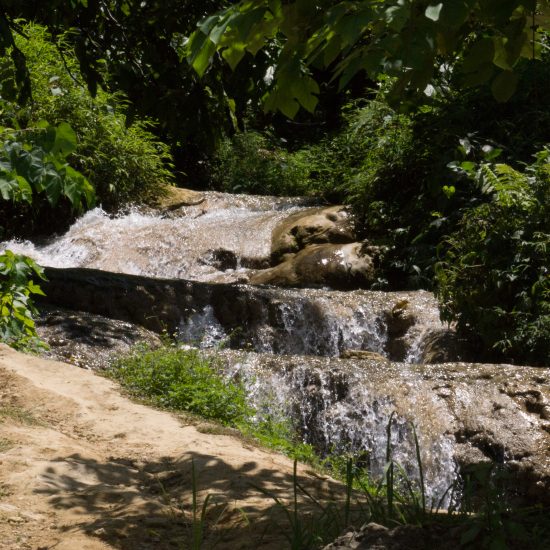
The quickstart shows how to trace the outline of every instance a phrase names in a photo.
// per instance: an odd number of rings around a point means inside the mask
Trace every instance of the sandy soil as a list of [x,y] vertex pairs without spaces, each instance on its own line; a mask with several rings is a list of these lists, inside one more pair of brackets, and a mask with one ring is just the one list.
[[[293,463],[285,457],[253,447],[238,437],[205,425],[194,425],[170,414],[135,403],[120,394],[114,383],[90,372],[62,363],[20,354],[0,344],[0,549],[96,550],[111,549],[137,550],[192,547],[193,513],[192,500],[192,463],[196,469],[199,507],[209,495],[204,548],[286,548],[283,519],[273,508],[273,500],[261,492],[259,487],[287,501],[291,496]],[[321,480],[305,468],[299,467],[300,482],[327,497],[334,492],[341,494],[340,486],[329,480]]]

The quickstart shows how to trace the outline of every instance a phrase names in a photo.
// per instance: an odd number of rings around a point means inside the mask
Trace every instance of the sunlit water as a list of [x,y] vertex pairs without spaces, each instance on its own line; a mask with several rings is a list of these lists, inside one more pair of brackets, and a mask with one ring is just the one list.
[[[250,307],[256,310],[254,326],[246,328],[241,346],[261,353],[234,358],[229,371],[246,382],[251,400],[261,415],[291,417],[296,422],[303,438],[325,454],[330,451],[364,453],[365,463],[375,477],[382,474],[386,460],[387,425],[396,405],[395,394],[409,391],[408,403],[412,410],[417,406],[417,380],[405,368],[401,379],[389,381],[386,390],[373,386],[368,374],[352,367],[344,373],[327,365],[317,367],[310,355],[337,357],[347,350],[366,350],[383,355],[389,354],[388,315],[396,304],[406,301],[416,322],[401,335],[402,360],[413,363],[422,357],[422,339],[431,329],[441,329],[436,301],[429,292],[392,293],[359,291],[340,292],[327,289],[263,289],[263,293],[271,293],[269,300],[257,300],[254,287],[249,287]],[[181,209],[176,215],[133,211],[112,217],[98,207],[84,215],[63,235],[45,243],[12,241],[0,243],[0,248],[30,256],[42,265],[61,268],[83,267],[156,278],[183,279],[207,282],[243,282],[253,270],[269,265],[272,231],[282,219],[304,207],[299,200],[235,196],[207,192],[203,203]],[[430,424],[418,426],[429,496],[436,499],[442,495],[454,477],[453,445],[447,436],[430,436]],[[204,348],[223,348],[231,337],[218,318],[212,305],[205,305],[181,321],[178,336],[180,341]],[[405,414],[396,414],[391,431],[393,455],[411,477],[419,476],[412,427]],[[271,354],[291,354],[299,357],[292,368],[269,368]]]
[[80,218],[65,234],[46,243],[14,240],[0,243],[0,250],[8,248],[14,252],[30,256],[42,265],[61,268],[83,267],[151,277],[230,282],[243,279],[253,266],[269,261],[272,229],[283,219],[298,209],[296,198],[287,200],[249,197],[247,201],[241,199],[230,202],[220,193],[207,193],[205,202],[198,205],[184,208],[176,215],[165,217],[156,213],[147,214],[136,211],[116,216],[110,216],[100,208],[93,209]]

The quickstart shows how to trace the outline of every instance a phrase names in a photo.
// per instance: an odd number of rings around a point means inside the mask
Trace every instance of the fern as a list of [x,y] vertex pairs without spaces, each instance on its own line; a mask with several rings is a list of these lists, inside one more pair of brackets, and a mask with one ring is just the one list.
[[547,365],[550,355],[550,279],[548,269],[550,262],[550,179],[549,150],[547,146],[542,152],[536,155],[536,161],[522,172],[504,164],[492,165],[485,163],[478,167],[475,176],[483,192],[490,196],[490,201],[465,211],[458,230],[446,239],[447,251],[443,261],[435,268],[443,320],[457,322],[458,330],[479,344],[481,355],[485,352],[487,358],[543,365]]
[[482,164],[478,172],[478,178],[481,185],[482,194],[492,195],[495,202],[505,208],[509,208],[513,206],[517,206],[524,210],[530,210],[537,203],[531,192],[530,178],[506,164],[498,164],[494,165],[486,164]]

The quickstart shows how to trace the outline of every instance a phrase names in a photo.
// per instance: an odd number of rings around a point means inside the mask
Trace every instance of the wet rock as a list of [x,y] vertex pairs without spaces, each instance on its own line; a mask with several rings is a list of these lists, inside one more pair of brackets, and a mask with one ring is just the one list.
[[367,288],[376,280],[374,261],[372,256],[368,252],[366,246],[361,243],[351,243],[349,244],[317,244],[308,246],[294,255],[290,255],[280,264],[270,269],[257,273],[250,278],[250,284],[266,284],[282,286],[309,286],[313,285],[328,286],[338,289]]
[[382,361],[388,361],[388,359],[382,355],[378,353],[372,351],[364,350],[344,350],[340,355],[341,358],[346,359],[355,359],[353,358],[360,359]]
[[237,256],[234,251],[223,249],[216,249],[214,250],[210,250],[200,258],[199,262],[205,265],[213,266],[220,271],[225,271],[231,269],[233,270],[237,268],[238,262]]
[[422,362],[427,364],[436,363],[454,362],[466,359],[465,343],[459,341],[457,334],[454,330],[445,328],[438,330],[434,330],[426,334],[422,341],[421,346],[423,350],[421,357]]
[[359,531],[351,531],[339,537],[332,543],[326,546],[322,550],[426,550],[435,546],[444,545],[449,548],[460,548],[460,535],[450,532],[447,526],[434,524],[424,527],[413,525],[405,525],[390,529],[375,523],[365,524]]
[[[392,456],[405,470],[410,479],[418,479],[418,465],[415,458],[415,444],[411,422],[416,426],[429,498],[438,501],[460,474],[468,478],[472,472],[490,468],[506,488],[506,499],[517,504],[550,503],[550,444],[549,421],[544,418],[550,398],[550,384],[536,382],[547,378],[548,370],[521,366],[456,363],[416,365],[373,360],[311,357],[301,359],[224,351],[221,359],[231,364],[248,365],[255,378],[251,400],[270,394],[265,384],[272,384],[276,376],[277,392],[283,397],[303,436],[323,454],[335,450],[366,454],[368,466],[374,479],[383,474],[386,461],[385,453],[388,423],[392,417]],[[486,488],[480,486],[474,489],[481,495]]]
[[43,308],[36,324],[38,336],[50,347],[42,353],[46,357],[70,363],[80,367],[95,369],[99,369],[107,367],[113,357],[127,352],[138,343],[145,343],[152,347],[160,346],[160,340],[157,335],[139,326],[126,322],[88,313],[55,308]]
[[391,309],[386,315],[386,318],[389,334],[395,337],[403,336],[405,333],[416,321],[413,311],[410,307],[410,303],[408,299],[403,299],[396,302]]
[[335,244],[350,243],[355,240],[355,233],[352,218],[344,206],[334,206],[326,208],[315,208],[290,215],[273,230],[272,239],[271,256],[274,263],[280,262],[283,256],[288,253],[295,253],[309,245],[329,243]]
[[212,284],[193,281],[157,279],[78,268],[68,269],[46,268],[47,281],[42,285],[47,295],[39,301],[58,307],[87,312],[140,325],[156,332],[188,334],[189,339],[184,341],[202,345],[228,344],[232,347],[279,353],[338,356],[346,349],[367,350],[383,354],[389,338],[385,326],[385,314],[396,302],[406,299],[417,323],[403,338],[404,352],[415,346],[428,328],[441,328],[434,296],[425,291],[403,292],[382,292],[362,290],[349,292],[311,288],[297,289],[229,284]]

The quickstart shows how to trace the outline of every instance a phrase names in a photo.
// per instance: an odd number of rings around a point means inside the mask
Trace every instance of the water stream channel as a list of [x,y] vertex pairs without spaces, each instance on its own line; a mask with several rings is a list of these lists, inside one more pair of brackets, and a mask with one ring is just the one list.
[[[462,467],[488,460],[508,461],[539,460],[541,451],[547,462],[536,481],[548,485],[547,437],[540,435],[540,421],[545,415],[533,415],[525,401],[532,385],[544,386],[543,399],[548,392],[548,370],[459,363],[427,366],[427,349],[434,336],[449,332],[440,322],[436,299],[427,291],[395,292],[317,288],[285,288],[247,284],[252,276],[271,265],[272,231],[287,217],[311,207],[302,200],[204,193],[200,203],[164,211],[132,211],[112,217],[99,208],[85,214],[63,235],[46,242],[14,241],[0,243],[0,248],[26,254],[50,269],[47,290],[51,306],[87,311],[86,337],[108,347],[118,333],[131,343],[135,338],[129,327],[138,325],[158,332],[164,328],[175,333],[184,344],[214,349],[228,376],[238,376],[247,384],[251,400],[261,414],[292,416],[305,441],[312,443],[322,454],[330,451],[363,453],[365,464],[376,477],[384,470],[388,421],[393,411],[397,414],[390,433],[395,457],[411,477],[418,474],[411,421],[417,428],[429,496],[439,500]],[[518,441],[527,434],[533,434],[533,441]],[[117,324],[107,327],[105,318]]]

